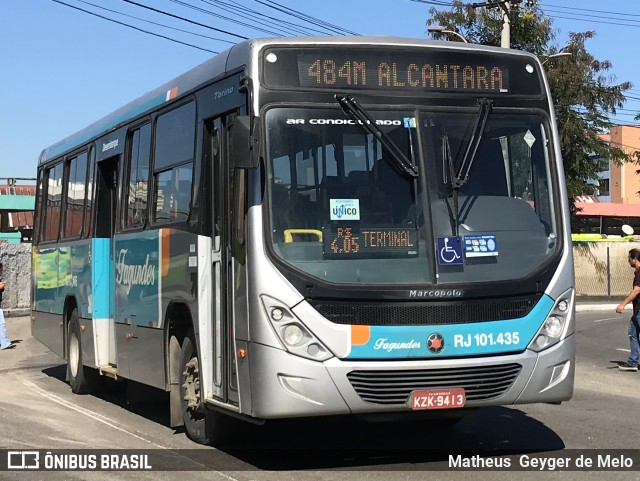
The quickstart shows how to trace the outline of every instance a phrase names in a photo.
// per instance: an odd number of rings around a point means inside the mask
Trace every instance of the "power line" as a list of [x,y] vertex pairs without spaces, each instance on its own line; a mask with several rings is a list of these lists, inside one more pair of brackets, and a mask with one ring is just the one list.
[[81,8],[73,5],[68,4],[60,0],[51,0],[54,2],[65,6],[74,9],[78,10],[83,12],[117,24],[142,32],[151,35],[162,38],[180,44],[215,54],[218,54],[219,52],[208,49],[191,44],[168,37],[163,35],[148,31],[132,25],[113,19],[104,16]]
[[146,9],[187,22],[196,25],[216,31],[238,38],[245,40],[249,37],[244,36],[208,25],[204,24],[161,10],[141,4],[132,0],[120,0],[122,1]]
[[338,34],[343,34],[360,35],[357,33],[332,24],[290,8],[277,3],[271,0],[264,1],[260,0],[253,0],[256,2],[263,5],[286,14],[313,24],[325,28]]
[[[563,16],[555,15],[547,15],[549,17],[580,21],[592,21],[588,19],[620,20],[633,23],[622,23],[601,21],[601,23],[623,26],[640,27],[640,20],[633,20],[624,17],[640,17],[640,14],[631,14],[620,12],[614,12],[599,10],[588,9],[547,4],[551,9],[544,7],[543,11],[560,13],[564,15],[575,15],[580,17]],[[428,4],[436,6],[453,7],[454,3],[436,0],[409,0],[416,3]],[[577,13],[572,13],[576,10],[597,13],[601,13],[620,16],[621,18],[599,15],[593,15]],[[553,8],[559,8],[568,10],[568,12],[553,10]],[[586,18],[579,18],[581,17],[588,17]],[[541,8],[543,6],[541,2]]]
[[[202,13],[209,15],[269,34],[273,36],[283,36],[277,32],[257,26],[255,23],[265,25],[264,16],[262,13],[249,9],[248,11],[252,13],[249,17],[253,24],[248,23],[195,6],[180,0],[168,0],[184,7],[193,9]],[[279,6],[275,7],[259,0],[254,0],[270,8],[274,8],[279,11],[288,15],[292,15],[306,22],[320,27],[332,33],[339,33],[344,32],[356,35],[358,34],[316,18],[288,8],[272,1],[269,2]],[[165,15],[203,27],[227,34],[244,40],[248,39],[248,37],[200,23],[177,15],[130,0],[122,0],[122,1],[160,14]],[[234,9],[233,5],[215,0],[219,7],[222,5],[224,10]],[[284,21],[285,24],[292,26],[294,29],[305,28],[300,26]],[[212,5],[211,1],[201,0],[205,3]],[[285,30],[281,27],[275,27],[279,30]],[[314,29],[317,33],[327,33],[318,31]],[[274,17],[267,17],[277,21]],[[262,18],[256,20],[256,16]],[[231,11],[235,15],[240,15]]]
[[77,2],[92,6],[93,7],[107,11],[130,18],[169,29],[205,38],[218,41],[225,42],[231,44],[235,44],[236,42],[224,39],[209,36],[170,26],[148,20],[111,9],[88,2],[84,0],[76,0]]
[[325,27],[325,28],[332,29],[351,35],[359,36],[360,34],[356,32],[352,31],[331,23],[309,15],[304,13],[304,12],[287,7],[273,0],[265,0],[269,3],[285,9],[288,14],[294,13],[302,16],[307,22],[316,23]]
[[559,8],[571,10],[571,11],[576,10],[592,12],[598,13],[602,13],[615,15],[626,16],[633,16],[640,17],[640,14],[621,13],[606,11],[589,9],[573,7],[569,7],[557,5],[548,4],[548,6],[555,8]]
[[[286,20],[280,17],[276,17],[268,15],[266,13],[255,10],[245,7],[245,11],[246,10],[271,19],[275,21],[287,24],[293,26],[307,29],[307,33],[310,31],[319,34],[328,34],[327,29],[319,30],[310,26],[303,26],[299,24]],[[220,0],[212,0],[217,3],[221,3]],[[238,2],[234,0],[233,3],[238,5]],[[208,0],[201,0],[204,1],[210,1]]]
[[[202,2],[213,6],[217,6],[223,10],[236,15],[240,15],[244,17],[250,16],[254,21],[267,26],[274,26],[288,33],[295,33],[305,35],[309,35],[309,28],[287,21],[283,19],[274,17],[258,11],[245,7],[241,6],[236,2],[233,4],[219,0],[199,0]],[[310,29],[318,33],[327,33],[314,29]],[[260,20],[256,19],[258,16]]]
[[[612,17],[599,17],[590,15],[582,14],[574,14],[577,16],[566,16],[554,14],[550,17],[572,20],[577,21],[589,22],[593,23],[592,17],[598,19],[598,23],[603,24],[632,27],[640,28],[640,21],[632,20],[627,20],[630,22],[637,22],[635,23],[625,23],[615,22],[603,20]],[[579,16],[589,17],[591,18],[580,18]]]
[[276,32],[272,30],[268,30],[236,19],[217,13],[211,11],[200,7],[195,6],[180,0],[168,0],[171,2],[197,11],[208,15],[228,21],[245,27],[251,28],[264,33],[275,36],[284,36],[280,33]]
[[[316,34],[349,34],[358,35],[357,33],[291,8],[271,0],[261,1],[255,1],[266,7],[296,18],[310,25],[303,25],[285,20],[281,17],[275,17],[259,11],[240,5],[238,1],[227,2],[220,0],[199,0],[202,2],[214,6],[214,5],[234,15],[240,15],[244,18],[251,18],[252,21],[263,25],[268,25],[273,26],[274,22],[278,29],[283,30],[290,34],[292,29],[295,33],[309,35],[310,30]],[[185,4],[176,0],[169,0],[175,3]]]
[[[637,28],[640,27],[640,24],[626,24],[615,22],[611,22],[604,20],[599,20],[600,21],[598,23],[602,24],[606,24],[620,26],[633,27]],[[558,18],[562,19],[578,21],[587,22],[593,23],[593,21],[591,20],[580,18],[563,16],[559,15],[553,15],[552,18]]]
[[431,4],[429,5],[440,6],[446,6],[450,7],[454,6],[454,4],[450,2],[434,0],[409,0],[416,3]]

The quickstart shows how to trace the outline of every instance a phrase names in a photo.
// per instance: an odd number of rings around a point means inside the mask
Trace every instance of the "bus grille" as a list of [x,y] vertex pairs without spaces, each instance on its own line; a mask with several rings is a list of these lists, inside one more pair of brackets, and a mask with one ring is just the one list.
[[406,403],[412,391],[426,389],[464,388],[467,401],[476,401],[493,399],[501,395],[510,388],[521,370],[521,365],[512,362],[512,364],[472,367],[420,370],[366,371],[353,371],[347,374],[349,381],[362,400],[369,403],[384,405],[397,405]]
[[460,301],[423,303],[419,302],[389,303],[361,303],[351,302],[345,303],[317,301],[310,301],[311,305],[322,315],[335,324],[358,325],[430,325],[455,324],[514,319],[524,317],[533,309],[540,297],[540,295],[526,297]]

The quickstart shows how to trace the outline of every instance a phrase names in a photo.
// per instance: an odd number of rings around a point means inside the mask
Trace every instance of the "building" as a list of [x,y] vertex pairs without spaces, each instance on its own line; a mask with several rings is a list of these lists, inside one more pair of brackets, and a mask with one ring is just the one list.
[[5,185],[0,183],[0,241],[14,243],[27,242],[31,242],[33,235],[33,213],[35,205],[35,196],[36,192],[35,179],[0,178],[0,181],[6,181]]
[[[636,172],[640,169],[640,165],[633,163],[627,163],[619,165],[614,162],[610,162],[610,175],[609,184],[611,203],[640,205],[640,175]],[[640,126],[630,126],[629,125],[612,127],[607,140],[613,145],[621,148],[628,154],[632,155],[635,151],[640,151]]]
[[[595,233],[618,236],[624,235],[622,231],[622,225],[627,224],[634,228],[635,234],[640,234],[640,176],[638,172],[640,165],[632,162],[620,165],[610,161],[608,168],[599,174],[599,184],[596,190],[596,195],[588,196],[579,196],[575,201],[577,219],[572,228],[573,232],[588,233]],[[603,135],[604,139],[613,145],[621,148],[628,154],[633,155],[635,151],[640,151],[640,126],[622,125],[612,127],[609,134]]]

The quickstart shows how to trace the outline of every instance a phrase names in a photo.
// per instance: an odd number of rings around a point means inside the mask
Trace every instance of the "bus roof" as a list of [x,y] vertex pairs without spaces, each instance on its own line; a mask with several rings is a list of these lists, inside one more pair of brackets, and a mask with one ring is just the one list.
[[[246,65],[252,58],[251,53],[265,46],[310,45],[367,45],[419,47],[424,46],[441,49],[491,51],[496,53],[529,56],[537,62],[536,56],[526,52],[474,44],[385,36],[303,36],[299,37],[283,37],[250,39],[237,44],[168,82],[136,99],[83,129],[44,149],[40,155],[39,166],[92,140],[119,128],[120,126],[178,96],[190,92],[201,85],[222,75]],[[252,70],[256,66],[247,66]]]

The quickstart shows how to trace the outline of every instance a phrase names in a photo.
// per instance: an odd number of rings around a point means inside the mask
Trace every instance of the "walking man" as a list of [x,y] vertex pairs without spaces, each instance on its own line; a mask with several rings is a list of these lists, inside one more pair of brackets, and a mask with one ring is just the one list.
[[0,350],[11,348],[16,346],[8,339],[3,311],[1,306],[2,300],[2,295],[5,287],[2,275],[3,273],[3,266],[0,262]]
[[630,321],[628,333],[630,340],[630,355],[628,361],[618,366],[620,370],[637,372],[640,352],[640,343],[639,339],[640,333],[640,326],[639,322],[640,314],[640,249],[633,248],[629,252],[628,262],[635,270],[632,289],[629,294],[616,308],[616,313],[622,313],[626,305],[632,302],[633,309],[633,313]]

